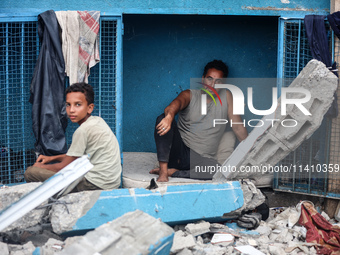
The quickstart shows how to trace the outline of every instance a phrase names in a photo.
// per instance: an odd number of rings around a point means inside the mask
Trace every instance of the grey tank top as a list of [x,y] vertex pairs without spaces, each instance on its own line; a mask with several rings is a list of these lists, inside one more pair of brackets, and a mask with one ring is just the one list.
[[190,90],[191,98],[189,105],[183,110],[179,112],[178,121],[178,128],[181,135],[182,139],[186,146],[203,156],[213,158],[215,155],[221,138],[225,130],[227,125],[217,125],[213,128],[213,119],[227,119],[227,110],[226,89],[222,89],[218,92],[222,102],[222,106],[216,96],[216,104],[212,101],[207,104],[207,115],[201,115],[201,90]]

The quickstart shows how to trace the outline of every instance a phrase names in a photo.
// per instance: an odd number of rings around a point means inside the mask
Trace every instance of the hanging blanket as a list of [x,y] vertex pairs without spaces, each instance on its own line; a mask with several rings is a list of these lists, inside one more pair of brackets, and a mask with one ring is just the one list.
[[88,77],[90,73],[90,68],[99,62],[99,37],[98,39],[100,11],[78,11],[79,17],[79,47],[78,70],[78,81],[81,82],[83,81],[88,82]]
[[299,224],[307,228],[306,242],[311,243],[316,243],[322,245],[316,247],[318,254],[332,254],[330,255],[340,254],[340,227],[334,226],[328,222],[325,218],[318,213],[311,203],[303,202],[301,205],[301,215],[299,220]]

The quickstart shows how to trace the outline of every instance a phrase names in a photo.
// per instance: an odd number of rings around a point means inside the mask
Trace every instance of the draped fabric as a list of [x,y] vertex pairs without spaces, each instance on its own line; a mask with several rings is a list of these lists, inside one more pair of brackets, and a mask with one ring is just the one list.
[[[327,35],[325,27],[325,16],[321,15],[306,15],[304,19],[305,28],[310,48],[313,58],[318,60],[324,63],[330,70],[334,70],[333,73],[337,76],[336,67],[336,62],[332,63],[332,60],[329,48]],[[332,104],[326,115],[330,117],[335,117],[338,115],[337,96],[338,95],[334,94],[334,99]]]
[[40,154],[49,155],[65,154],[67,150],[65,135],[65,131],[67,126],[67,118],[65,104],[65,87],[64,83],[65,73],[65,66],[62,51],[61,41],[59,35],[59,26],[54,11],[50,10],[42,13],[38,17],[38,32],[41,45],[39,56],[35,68],[31,83],[30,91],[31,95],[29,100],[32,105],[32,116],[33,132],[36,138],[35,151]]
[[306,238],[306,242],[319,244],[319,246],[316,246],[317,252],[319,254],[330,254],[334,255],[336,254],[340,254],[340,226],[334,226],[328,222],[325,218],[318,213],[311,203],[307,202],[303,202],[301,205],[301,214],[299,220],[299,224],[306,227],[307,231]]

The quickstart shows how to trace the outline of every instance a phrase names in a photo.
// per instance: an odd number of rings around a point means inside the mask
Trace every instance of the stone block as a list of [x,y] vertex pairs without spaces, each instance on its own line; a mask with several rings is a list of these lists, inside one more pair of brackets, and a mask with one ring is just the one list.
[[155,254],[156,250],[165,254],[169,254],[173,238],[173,230],[169,226],[157,219],[141,211],[137,210],[136,211],[127,213],[124,215],[108,223],[102,225],[94,230],[89,232],[81,238],[75,240],[63,250],[57,254],[62,255],[75,254],[90,255],[98,253],[103,255],[116,254]]
[[[245,140],[239,145],[242,149],[236,148],[235,152],[226,160],[222,166],[231,166],[236,167],[236,171],[228,171],[220,173],[216,173],[213,180],[218,182],[222,182],[226,180],[232,180],[245,178],[249,178],[255,180],[257,186],[271,186],[271,181],[273,177],[273,171],[269,172],[264,172],[263,167],[269,166],[274,166],[281,160],[298,147],[302,142],[310,137],[320,126],[324,115],[332,104],[334,92],[337,90],[338,79],[322,62],[315,60],[311,60],[300,73],[296,79],[291,84],[288,88],[302,88],[308,90],[311,95],[311,99],[302,105],[313,115],[305,115],[296,104],[287,104],[286,115],[281,115],[281,110],[282,104],[279,104],[274,114],[262,118],[263,123],[268,123],[269,120],[275,119],[269,127],[262,128],[262,130],[255,128]],[[287,99],[296,99],[304,97],[302,93],[287,93]],[[242,167],[255,170],[255,171],[242,172]],[[256,166],[263,170],[256,171]]]
[[87,210],[89,210],[97,200],[100,195],[101,191],[84,191],[82,192],[72,193],[65,196],[59,199],[60,204],[53,205],[50,214],[50,218],[53,230],[55,233],[60,234],[67,231],[72,230],[72,226],[76,223],[79,218],[86,214]]
[[205,233],[210,232],[210,223],[208,222],[203,221],[198,223],[192,224],[190,224],[186,225],[185,229],[188,233],[194,235],[192,236],[197,236]]
[[172,247],[171,248],[171,253],[176,253],[186,248],[192,248],[196,245],[194,237],[191,234],[187,235],[182,231],[180,230],[175,233]]

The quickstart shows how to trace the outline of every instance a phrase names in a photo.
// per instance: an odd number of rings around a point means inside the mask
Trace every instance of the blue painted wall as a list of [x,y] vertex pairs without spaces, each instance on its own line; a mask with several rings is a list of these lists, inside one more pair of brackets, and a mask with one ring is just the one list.
[[[202,72],[206,63],[214,59],[221,59],[229,65],[231,78],[249,78],[249,84],[243,80],[242,87],[246,96],[246,88],[254,78],[276,78],[277,46],[277,35],[278,17],[222,16],[204,16],[156,15],[124,15],[125,32],[123,42],[123,68],[124,72],[123,77],[124,89],[123,100],[124,104],[123,125],[123,137],[124,151],[138,151],[155,152],[153,129],[156,117],[163,112],[164,108],[183,90],[190,88],[190,78],[198,78],[202,76]],[[254,104],[259,109],[269,109],[272,101],[266,99],[271,99],[271,85],[260,83],[253,89],[256,99]],[[251,119],[255,117],[246,111],[245,119]],[[250,86],[254,86],[253,82]]]
[[[230,77],[276,77],[277,33],[277,17],[303,17],[307,14],[329,14],[330,0],[303,0],[299,1],[279,0],[260,0],[256,1],[248,0],[239,1],[229,0],[184,0],[180,1],[172,0],[156,0],[142,1],[120,0],[83,0],[80,5],[78,0],[59,1],[51,0],[1,0],[0,5],[0,21],[17,20],[35,20],[38,14],[49,9],[58,10],[99,10],[103,16],[118,15],[123,15],[125,26],[125,34],[123,44],[124,77],[123,151],[155,151],[152,130],[156,116],[161,113],[166,105],[183,90],[189,88],[190,77],[200,77],[205,63],[215,58],[224,60],[230,67]],[[255,91],[255,105],[262,109],[268,108],[271,102],[262,100],[271,96],[271,91],[268,86],[260,83]],[[255,118],[247,111],[245,118]],[[178,14],[176,15],[158,15],[160,14]]]
[[12,9],[11,12],[15,12],[20,15],[24,13],[35,13],[36,15],[45,10],[52,9],[56,11],[63,10],[98,10],[104,12],[105,15],[110,14],[119,14],[123,13],[128,14],[200,14],[223,15],[267,15],[276,16],[280,15],[287,16],[303,16],[307,13],[329,13],[330,5],[330,0],[303,0],[299,1],[285,0],[244,0],[240,1],[228,0],[152,0],[145,1],[121,0],[89,0],[80,2],[76,0],[60,1],[62,0],[2,0],[0,3],[0,8]]

